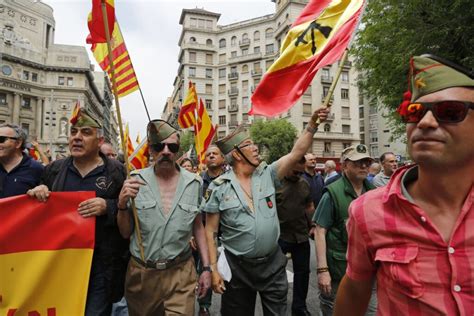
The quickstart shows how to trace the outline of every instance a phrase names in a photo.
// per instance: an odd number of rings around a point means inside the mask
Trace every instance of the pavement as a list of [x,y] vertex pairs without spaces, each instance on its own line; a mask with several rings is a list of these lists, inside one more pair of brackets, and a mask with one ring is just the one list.
[[[318,296],[319,290],[317,286],[316,262],[316,258],[314,245],[314,241],[310,240],[311,250],[311,256],[310,269],[311,269],[309,285],[307,300],[306,299],[308,311],[314,316],[320,316],[319,301]],[[289,285],[288,298],[287,296],[288,308],[288,313],[287,315],[291,316],[291,306],[293,291],[293,273],[292,260],[289,258],[287,268],[287,273]],[[221,300],[220,295],[213,293],[212,300],[212,305],[210,310],[211,315],[220,315],[220,310]],[[257,302],[255,310],[255,316],[263,316],[262,308],[261,306],[259,297],[257,297]],[[241,315],[244,316],[252,316],[250,315]],[[196,308],[196,312],[199,310]]]

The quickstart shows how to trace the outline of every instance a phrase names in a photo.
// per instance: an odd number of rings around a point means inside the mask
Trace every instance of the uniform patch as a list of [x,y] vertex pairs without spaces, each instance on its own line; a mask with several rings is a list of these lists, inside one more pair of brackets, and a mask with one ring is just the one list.
[[112,183],[111,181],[107,183],[107,178],[105,176],[101,176],[96,179],[96,183],[95,184],[97,188],[104,191],[108,189]]
[[207,202],[211,195],[212,191],[213,190],[207,189],[204,194],[204,198],[206,202]]
[[270,208],[273,208],[273,203],[269,197],[266,197],[267,206]]

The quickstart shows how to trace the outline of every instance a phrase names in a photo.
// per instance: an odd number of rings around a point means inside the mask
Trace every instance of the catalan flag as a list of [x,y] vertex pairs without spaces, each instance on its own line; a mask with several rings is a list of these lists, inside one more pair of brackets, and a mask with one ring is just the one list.
[[[90,34],[86,42],[90,44],[95,43],[106,43],[106,34],[104,25],[104,21],[101,0],[92,0],[92,10],[88,17],[88,26]],[[115,13],[114,0],[105,0],[107,18],[109,33],[111,37],[114,30],[115,20]]]
[[178,116],[178,123],[181,128],[185,129],[195,125],[196,124],[195,113],[198,101],[197,93],[196,92],[195,85],[190,81],[187,95],[183,103]]
[[348,45],[357,26],[364,4],[364,0],[311,0],[291,27],[282,45],[279,57],[268,70],[252,96],[252,107],[249,114],[256,115],[263,115],[269,117],[285,112],[295,104],[310,84],[317,70],[340,59]]
[[86,219],[79,215],[77,208],[79,203],[95,196],[95,192],[53,192],[46,203],[40,202],[25,195],[0,199],[0,218],[2,218],[2,226],[0,233],[0,315],[84,315],[94,245],[95,227],[95,217]]
[[[111,43],[112,55],[115,72],[118,96],[121,97],[125,96],[139,89],[139,84],[136,75],[121,32],[118,23],[116,22],[112,36]],[[91,49],[94,56],[102,69],[107,72],[111,79],[111,70],[109,61],[107,43],[93,43]]]
[[135,150],[129,157],[129,164],[133,166],[134,169],[142,169],[147,167],[148,165],[149,148],[147,138],[144,138],[141,142],[135,149]]
[[199,161],[202,163],[204,162],[205,158],[206,151],[212,141],[215,134],[215,128],[212,124],[212,122],[203,103],[201,98],[198,109],[197,123],[195,127],[195,145]]
[[124,138],[126,140],[127,144],[127,154],[129,158],[133,153],[134,151],[134,147],[132,141],[130,137],[129,131],[129,127],[128,122],[125,129],[125,133]]

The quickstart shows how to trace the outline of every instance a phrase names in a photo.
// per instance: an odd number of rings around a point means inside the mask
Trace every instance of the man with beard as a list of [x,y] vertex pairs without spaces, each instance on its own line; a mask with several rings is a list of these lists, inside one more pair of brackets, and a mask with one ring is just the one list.
[[126,260],[123,256],[127,253],[128,242],[121,237],[116,223],[117,209],[117,199],[121,188],[126,176],[124,166],[115,160],[109,159],[100,152],[100,147],[104,140],[103,131],[99,122],[85,109],[80,109],[78,114],[71,119],[71,126],[69,140],[70,157],[55,161],[46,167],[42,176],[42,184],[28,191],[29,195],[35,197],[42,202],[47,200],[51,191],[92,191],[96,192],[96,197],[82,202],[78,205],[78,213],[85,218],[96,216],[95,245],[88,290],[85,315],[89,316],[104,315],[110,315],[112,303],[123,296],[123,285]]
[[[366,180],[368,169],[372,160],[365,145],[349,146],[342,153],[341,160],[343,173],[341,178],[327,186],[312,220],[316,224],[315,231],[315,244],[317,260],[317,272],[320,295],[320,302],[321,310],[324,316],[332,315],[334,302],[340,281],[344,275],[346,267],[347,234],[346,225],[349,204],[355,199],[375,187]],[[375,295],[373,295],[374,300],[371,302],[369,315],[376,315],[376,306]]]
[[[164,120],[152,120],[147,127],[147,135],[151,155],[155,163],[150,167],[134,171],[131,179],[126,180],[120,194],[118,205],[119,209],[118,222],[122,235],[126,238],[131,237],[130,250],[132,255],[126,275],[125,293],[130,315],[194,315],[196,291],[203,298],[210,286],[210,272],[208,252],[200,210],[202,199],[201,180],[199,176],[183,170],[176,163],[179,146],[179,136],[176,130]],[[189,241],[194,234],[204,268],[196,287],[196,271]],[[139,231],[134,233],[134,224],[129,201],[133,197],[138,217]],[[141,234],[141,244],[137,234]]]
[[294,271],[293,286],[292,316],[305,316],[310,315],[306,305],[310,271],[310,244],[308,238],[310,229],[312,225],[311,220],[314,209],[309,183],[303,178],[302,174],[305,169],[305,157],[302,158],[281,182],[281,186],[276,193],[276,199],[279,222],[280,222],[280,236],[278,242],[284,254],[290,253],[293,264],[293,273]]

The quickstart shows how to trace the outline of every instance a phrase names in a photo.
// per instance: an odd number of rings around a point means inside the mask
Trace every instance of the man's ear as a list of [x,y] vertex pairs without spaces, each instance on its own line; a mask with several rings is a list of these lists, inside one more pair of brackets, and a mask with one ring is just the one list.
[[103,145],[105,141],[105,137],[103,136],[101,136],[97,139],[99,139],[99,145],[98,143],[99,148]]
[[237,150],[233,150],[232,155],[234,159],[234,160],[239,161],[243,160],[242,159],[242,156],[240,154]]

